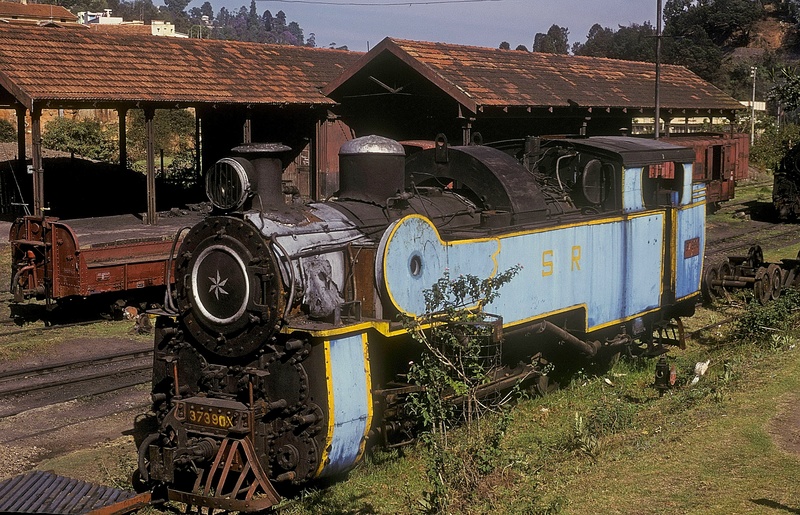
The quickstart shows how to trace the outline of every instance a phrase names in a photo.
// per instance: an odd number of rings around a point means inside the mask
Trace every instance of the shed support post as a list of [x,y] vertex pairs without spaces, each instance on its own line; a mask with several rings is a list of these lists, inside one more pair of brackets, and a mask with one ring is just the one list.
[[466,146],[471,143],[472,135],[472,124],[470,120],[463,120],[462,123],[462,145]]
[[318,120],[315,125],[315,133],[312,158],[309,162],[313,164],[313,170],[310,175],[310,183],[309,194],[313,200],[317,200],[321,198],[321,192],[320,188],[321,180],[320,174],[328,172],[326,165],[327,149],[327,120]]
[[32,147],[33,187],[33,212],[35,216],[45,216],[43,174],[41,128],[41,109],[35,109],[31,113]]
[[127,138],[126,119],[128,108],[118,108],[119,126],[119,159],[120,167],[123,171],[127,169]]
[[243,126],[243,143],[252,143],[252,120],[249,111],[245,119]]
[[145,108],[144,112],[146,137],[146,156],[147,178],[147,205],[146,222],[149,226],[157,224],[156,200],[155,183],[155,166],[154,143],[155,136],[154,129],[154,108]]
[[203,175],[202,150],[202,121],[198,110],[196,108],[195,111],[195,170],[198,183],[202,180]]
[[26,152],[25,124],[27,109],[23,106],[16,107],[17,129],[17,142],[18,150],[17,148],[18,174],[27,169],[26,168],[27,161]]

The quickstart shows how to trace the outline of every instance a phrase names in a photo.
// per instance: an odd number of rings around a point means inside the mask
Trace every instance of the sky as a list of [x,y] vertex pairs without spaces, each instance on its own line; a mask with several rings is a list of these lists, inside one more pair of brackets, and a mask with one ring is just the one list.
[[[534,36],[537,32],[546,33],[553,23],[569,29],[569,45],[578,42],[585,42],[590,27],[596,23],[615,29],[620,25],[641,24],[648,21],[655,25],[657,3],[653,0],[410,0],[399,6],[400,0],[256,0],[259,15],[269,9],[273,15],[283,9],[288,21],[297,21],[307,38],[313,32],[318,47],[326,47],[333,43],[337,46],[345,45],[352,51],[366,51],[388,36],[405,39],[451,43],[495,48],[505,40],[514,48],[521,44],[531,49]],[[251,0],[209,0],[216,14],[222,6],[233,12],[243,5],[249,8]],[[200,6],[205,0],[193,0],[187,9]]]

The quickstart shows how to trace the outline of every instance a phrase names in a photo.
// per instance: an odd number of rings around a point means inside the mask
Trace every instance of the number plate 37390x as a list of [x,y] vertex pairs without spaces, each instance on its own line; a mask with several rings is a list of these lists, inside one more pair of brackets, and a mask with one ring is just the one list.
[[185,423],[214,429],[235,432],[249,432],[251,413],[244,404],[234,401],[219,399],[211,399],[195,397],[175,402],[175,418]]

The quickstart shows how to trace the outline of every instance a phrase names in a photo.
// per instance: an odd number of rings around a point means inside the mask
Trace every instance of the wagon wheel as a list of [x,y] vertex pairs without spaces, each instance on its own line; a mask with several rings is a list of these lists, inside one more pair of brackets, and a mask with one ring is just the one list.
[[762,266],[764,262],[763,256],[763,252],[760,245],[754,245],[749,249],[747,259],[748,268],[749,267],[755,270]]
[[710,304],[716,299],[721,297],[723,293],[720,286],[715,286],[711,283],[719,279],[719,270],[717,266],[713,265],[708,265],[705,269],[701,286],[701,290],[702,296],[705,302]]
[[[733,272],[733,268],[727,258],[719,264],[718,273],[720,281],[724,281],[727,276],[731,276]],[[721,286],[720,289],[724,294],[728,292],[728,288]]]
[[754,286],[754,294],[756,298],[761,305],[765,305],[770,301],[772,289],[771,280],[771,276],[767,273],[767,269],[761,267],[756,271]]
[[770,276],[771,288],[770,298],[773,300],[777,300],[780,296],[782,288],[782,270],[777,264],[771,263],[767,268],[766,274]]

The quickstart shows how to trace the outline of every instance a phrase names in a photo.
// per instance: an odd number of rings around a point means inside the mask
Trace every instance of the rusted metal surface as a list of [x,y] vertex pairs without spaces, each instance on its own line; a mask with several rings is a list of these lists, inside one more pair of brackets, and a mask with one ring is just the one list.
[[146,506],[151,500],[151,493],[141,494],[60,476],[51,472],[33,471],[0,482],[0,513],[44,513],[110,515],[127,513]]
[[182,502],[190,506],[206,507],[244,512],[252,512],[264,510],[280,502],[280,497],[273,487],[261,466],[251,442],[248,438],[236,439],[226,439],[221,442],[220,447],[209,470],[205,471],[205,479],[199,477],[193,492],[187,492],[170,489],[168,495],[170,500]]
[[768,263],[763,261],[763,251],[759,245],[755,245],[749,249],[748,256],[729,256],[720,262],[708,264],[704,270],[701,287],[704,300],[708,302],[724,297],[730,292],[737,289],[752,289],[755,297],[762,305],[779,298],[784,288],[800,286],[800,254],[794,259],[789,258],[781,259],[781,263]]
[[[734,198],[736,180],[748,179],[750,143],[747,134],[724,134],[700,134],[672,135],[667,139],[670,143],[691,148],[695,151],[695,159],[693,165],[693,178],[695,182],[705,182],[707,187],[707,202],[722,202]],[[672,177],[667,175],[661,175],[667,178]]]
[[193,212],[183,216],[162,218],[159,226],[146,226],[137,217],[130,215],[62,221],[55,218],[25,217],[17,220],[12,227],[9,239],[12,246],[12,266],[14,274],[12,289],[18,302],[32,297],[56,300],[76,296],[84,297],[100,293],[133,290],[166,284],[168,260],[174,239],[180,229],[195,224],[202,214]]

